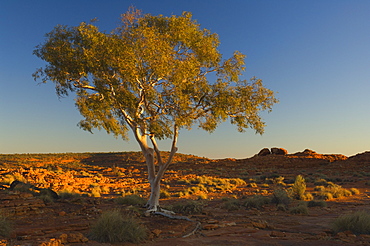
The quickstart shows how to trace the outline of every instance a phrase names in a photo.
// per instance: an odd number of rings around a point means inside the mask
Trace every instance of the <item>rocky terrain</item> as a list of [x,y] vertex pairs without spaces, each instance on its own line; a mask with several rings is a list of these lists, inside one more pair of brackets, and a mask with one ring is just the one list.
[[[161,215],[147,215],[141,203],[127,203],[122,198],[132,196],[147,199],[149,194],[149,185],[146,180],[147,175],[144,161],[140,152],[109,153],[0,155],[0,212],[12,226],[7,236],[0,236],[0,245],[112,245],[91,239],[91,227],[103,212],[118,208],[122,213],[133,215],[148,230],[148,238],[139,245],[342,245],[370,245],[370,236],[366,233],[357,233],[349,230],[336,233],[332,226],[335,220],[342,215],[358,211],[370,211],[370,151],[349,157],[342,155],[326,155],[307,150],[292,154],[281,148],[263,149],[252,158],[214,160],[188,155],[177,154],[162,182],[162,193],[161,206],[170,210],[176,211],[178,215],[187,216],[188,220],[167,218]],[[294,193],[298,176],[304,177],[305,189],[303,194]],[[289,195],[289,201],[285,200],[281,192]],[[0,219],[0,235],[3,225],[4,221]],[[114,245],[136,245],[128,242]],[[343,192],[338,195],[334,190]]]

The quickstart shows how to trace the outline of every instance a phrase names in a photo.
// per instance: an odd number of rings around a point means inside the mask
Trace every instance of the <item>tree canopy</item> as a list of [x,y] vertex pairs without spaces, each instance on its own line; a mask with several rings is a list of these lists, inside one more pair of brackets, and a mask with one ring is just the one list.
[[[46,66],[37,70],[33,76],[43,82],[52,81],[59,96],[66,96],[71,92],[75,93],[77,107],[84,119],[78,124],[82,129],[91,131],[95,128],[101,129],[127,140],[127,132],[131,129],[144,154],[148,154],[147,138],[151,141],[159,163],[163,163],[155,139],[173,138],[171,153],[175,154],[178,131],[183,128],[190,129],[195,125],[209,132],[214,131],[220,123],[228,119],[241,132],[250,127],[262,135],[265,125],[259,114],[262,110],[270,110],[277,100],[274,96],[274,92],[264,87],[260,79],[241,80],[240,77],[245,69],[245,55],[237,51],[228,59],[223,59],[217,48],[220,44],[218,35],[200,27],[189,12],[185,12],[180,16],[153,16],[149,14],[143,14],[135,8],[131,8],[128,12],[122,15],[119,27],[109,33],[101,32],[94,22],[88,23],[83,22],[78,26],[67,26],[59,25],[46,35],[46,41],[35,48],[34,54],[46,62]],[[165,170],[171,160],[163,164]]]

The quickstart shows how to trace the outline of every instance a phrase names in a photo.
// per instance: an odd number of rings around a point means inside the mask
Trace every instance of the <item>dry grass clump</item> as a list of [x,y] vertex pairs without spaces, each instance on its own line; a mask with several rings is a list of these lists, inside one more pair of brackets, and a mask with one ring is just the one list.
[[317,186],[313,189],[318,193],[316,194],[319,199],[328,200],[335,198],[345,197],[350,196],[355,194],[359,194],[360,192],[359,190],[355,188],[351,188],[350,190],[343,188],[339,185],[335,184],[331,182],[327,182],[327,185],[325,186]]
[[188,215],[193,214],[199,214],[203,212],[203,208],[204,206],[203,202],[199,201],[188,200],[186,201],[180,201],[172,205],[170,209],[171,210],[177,213]]
[[259,209],[263,207],[265,205],[270,203],[271,199],[267,197],[260,195],[256,195],[245,199],[243,202],[243,206],[247,208],[254,208]]
[[358,235],[363,234],[370,234],[370,213],[366,211],[358,211],[356,212],[340,216],[333,222],[331,226],[332,230],[336,233],[344,231],[350,231],[353,233]]
[[188,185],[194,185],[177,194],[180,197],[199,193],[232,190],[238,187],[239,186],[246,185],[245,181],[239,178],[230,178],[232,179],[224,178],[218,178],[206,176],[197,176],[197,177],[186,179],[180,179],[176,182],[179,184]]
[[102,214],[95,223],[91,226],[89,235],[90,239],[103,243],[114,243],[125,242],[138,243],[142,242],[147,239],[148,235],[147,229],[142,225],[141,225],[137,219],[131,216],[124,216],[117,210],[113,210],[111,211],[107,211]]
[[270,203],[271,199],[268,197],[260,195],[255,195],[253,196],[241,199],[231,198],[223,198],[224,204],[223,202],[222,208],[226,209],[229,211],[231,211],[239,209],[242,207],[244,207],[248,209],[253,208],[260,209],[265,205]]
[[120,205],[140,205],[140,206],[145,204],[146,203],[145,199],[137,195],[126,195],[128,196],[120,197],[119,197],[114,200],[115,202],[116,203]]
[[296,214],[307,215],[308,213],[307,203],[306,202],[302,202],[304,203],[301,203],[295,207],[290,208],[289,211],[292,214]]
[[310,207],[327,207],[327,205],[326,201],[322,200],[310,200],[312,201],[308,201],[307,206]]
[[285,189],[278,189],[274,190],[274,191],[272,195],[271,202],[271,203],[276,204],[278,206],[288,206],[292,200]]

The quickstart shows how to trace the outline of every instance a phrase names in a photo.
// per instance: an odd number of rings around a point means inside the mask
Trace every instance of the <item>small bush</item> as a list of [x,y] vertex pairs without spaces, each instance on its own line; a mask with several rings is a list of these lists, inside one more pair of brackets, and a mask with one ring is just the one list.
[[80,195],[80,194],[73,192],[71,192],[67,190],[62,190],[64,191],[59,191],[58,194],[61,199],[66,199],[79,197]]
[[133,217],[128,216],[124,216],[117,210],[111,210],[103,213],[98,219],[95,224],[92,225],[89,235],[90,239],[100,242],[105,243],[129,242],[134,243],[139,243],[144,241],[148,236],[147,229],[143,226]]
[[172,206],[171,210],[177,213],[186,214],[184,215],[194,214],[198,214],[202,213],[203,209],[203,203],[198,201],[189,200],[184,202],[182,201],[181,201],[173,205]]
[[222,207],[223,208],[229,210],[227,211],[232,211],[240,209],[241,205],[241,203],[238,199],[232,198],[230,199],[224,199],[226,200],[222,199],[225,201]]
[[115,202],[120,205],[144,205],[146,203],[145,199],[137,195],[128,195],[124,197],[119,197],[115,199]]
[[203,193],[198,194],[198,198],[197,196],[198,200],[203,200],[208,199],[208,195],[207,194],[202,192]]
[[306,185],[305,180],[302,175],[298,175],[295,180],[295,181],[293,185],[288,191],[289,196],[293,199],[302,200],[306,199],[304,195],[306,190]]
[[357,211],[357,212],[340,216],[332,223],[332,230],[336,233],[344,231],[350,231],[355,234],[359,235],[360,234],[370,234],[370,213],[365,211]]
[[353,195],[360,194],[360,191],[356,188],[351,188],[350,191]]
[[302,204],[301,204],[295,207],[290,208],[289,211],[292,214],[301,214],[305,215],[308,214],[308,210],[307,205],[306,203]]
[[166,190],[161,190],[160,193],[160,198],[162,199],[166,198],[170,198],[171,196],[170,192]]
[[327,205],[327,203],[323,200],[312,200],[308,202],[307,205],[309,207],[326,207]]
[[8,219],[4,216],[1,213],[0,216],[0,236],[7,237],[9,236],[12,230],[12,226]]
[[333,199],[333,197],[332,193],[331,193],[327,191],[323,191],[319,193],[317,197],[319,199],[325,200],[329,200]]
[[310,201],[314,199],[314,198],[312,194],[307,192],[305,193],[304,194],[302,198],[304,198],[301,200]]
[[244,200],[243,205],[244,206],[247,208],[255,208],[259,209],[263,207],[263,205],[270,203],[270,199],[267,197],[260,195],[255,195],[255,196],[248,198]]
[[91,196],[94,197],[101,197],[101,190],[100,186],[93,186],[91,192]]
[[278,205],[282,205],[287,206],[291,202],[291,198],[288,195],[286,190],[282,189],[276,189],[278,190],[274,190],[273,195],[272,193],[271,203]]

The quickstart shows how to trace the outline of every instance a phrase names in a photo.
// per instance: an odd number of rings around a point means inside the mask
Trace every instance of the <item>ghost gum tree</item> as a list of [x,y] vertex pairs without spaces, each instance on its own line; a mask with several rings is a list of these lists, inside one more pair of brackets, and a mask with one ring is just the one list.
[[[277,102],[272,91],[264,87],[260,79],[253,78],[248,81],[239,78],[245,68],[244,55],[236,50],[231,58],[224,60],[218,50],[219,42],[218,36],[206,29],[202,29],[189,12],[185,12],[180,16],[160,16],[145,15],[134,7],[121,16],[120,26],[110,33],[101,32],[93,23],[82,23],[75,27],[58,25],[51,32],[46,34],[46,41],[35,48],[34,54],[46,62],[45,67],[39,69],[32,75],[37,80],[54,82],[57,96],[67,96],[71,91],[76,97],[76,105],[84,119],[78,123],[81,128],[90,132],[95,128],[104,130],[128,141],[127,132],[131,130],[145,157],[151,191],[147,206],[148,210],[155,211],[159,210],[160,181],[177,151],[177,142],[180,129],[190,129],[195,125],[204,130],[211,132],[215,130],[218,124],[228,119],[241,132],[250,127],[262,135],[264,128],[264,123],[259,115],[260,111],[271,110],[273,104]],[[173,139],[168,160],[163,160],[156,140]]]

